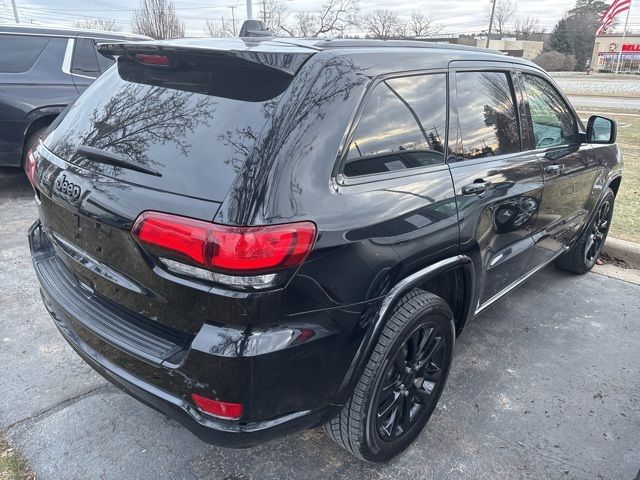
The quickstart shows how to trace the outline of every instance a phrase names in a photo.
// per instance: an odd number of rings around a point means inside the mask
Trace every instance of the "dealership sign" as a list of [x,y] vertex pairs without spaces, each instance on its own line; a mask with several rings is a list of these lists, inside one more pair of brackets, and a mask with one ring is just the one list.
[[[618,53],[599,52],[598,56],[599,64],[602,65],[606,61],[615,61],[618,57]],[[640,51],[636,52],[622,52],[622,59],[625,61],[633,61],[640,60]]]
[[622,47],[622,51],[625,52],[635,52],[640,53],[640,44],[623,44]]

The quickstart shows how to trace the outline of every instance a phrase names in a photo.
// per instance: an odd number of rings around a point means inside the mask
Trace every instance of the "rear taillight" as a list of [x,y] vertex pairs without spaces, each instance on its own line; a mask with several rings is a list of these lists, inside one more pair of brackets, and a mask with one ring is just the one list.
[[241,404],[235,403],[224,402],[207,398],[198,394],[192,393],[191,396],[196,405],[204,412],[225,419],[238,419],[242,416],[243,407]]
[[155,212],[144,212],[137,219],[132,228],[132,234],[140,244],[150,247],[160,255],[164,252],[202,268],[234,275],[260,274],[298,265],[302,263],[312,249],[316,234],[315,224],[311,222],[303,222],[253,227],[242,227],[222,225],[170,214]]
[[34,182],[36,174],[36,162],[35,157],[31,148],[27,153],[25,162],[24,163],[24,169],[27,176],[31,184],[35,188]]

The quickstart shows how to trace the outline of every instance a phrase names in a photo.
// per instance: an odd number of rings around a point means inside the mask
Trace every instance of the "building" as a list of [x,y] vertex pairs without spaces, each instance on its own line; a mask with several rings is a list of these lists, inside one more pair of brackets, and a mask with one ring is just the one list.
[[[507,38],[503,37],[502,39],[491,39],[489,43],[489,48],[491,49],[498,50],[510,56],[532,60],[538,56],[543,51],[544,42],[540,41],[524,40],[517,40],[514,38]],[[486,43],[486,38],[484,39],[479,38],[477,41],[477,46],[481,47],[485,47]]]
[[[503,37],[502,39],[491,39],[489,45],[490,49],[498,50],[510,56],[531,60],[538,56],[542,51],[544,42],[540,41],[524,40],[517,40],[514,38]],[[431,42],[475,46],[486,48],[486,37],[461,36],[457,34],[445,34],[443,35],[434,35],[426,37],[418,37],[416,40]]]
[[621,35],[615,34],[604,34],[596,37],[590,65],[593,70],[600,71],[615,71],[620,47],[622,47],[622,53],[620,65],[620,71],[631,72],[640,72],[640,35],[627,35],[624,39],[624,43]]

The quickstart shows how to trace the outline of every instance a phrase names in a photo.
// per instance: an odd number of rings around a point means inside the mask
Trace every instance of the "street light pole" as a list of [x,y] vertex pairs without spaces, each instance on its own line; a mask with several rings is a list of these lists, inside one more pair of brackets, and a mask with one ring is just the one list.
[[253,19],[252,10],[252,0],[246,0],[246,6],[247,20],[249,20]]
[[16,4],[16,0],[12,0],[13,11],[15,20],[16,23],[20,23],[19,19],[18,12]]
[[488,31],[486,43],[485,48],[489,48],[490,36],[491,34],[494,17],[495,10],[496,6],[496,0],[493,0],[492,4],[492,8],[490,17],[490,21]]

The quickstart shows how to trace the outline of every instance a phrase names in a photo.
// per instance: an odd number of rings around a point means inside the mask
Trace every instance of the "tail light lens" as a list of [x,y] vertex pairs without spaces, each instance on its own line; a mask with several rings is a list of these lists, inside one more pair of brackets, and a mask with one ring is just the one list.
[[32,186],[35,186],[34,181],[36,174],[36,162],[35,157],[31,148],[27,153],[26,160],[24,164],[24,169],[27,176]]
[[136,60],[145,65],[156,66],[170,66],[170,61],[168,57],[164,55],[144,54],[136,54],[135,57]]
[[254,274],[272,271],[301,264],[310,252],[315,241],[316,227],[312,222],[300,222],[275,225],[251,227],[241,227],[222,225],[170,214],[155,212],[144,212],[138,217],[132,229],[132,234],[140,244],[165,252],[203,268],[231,274]]
[[192,392],[191,396],[196,405],[204,412],[221,418],[238,420],[241,417],[243,409],[243,405],[236,403],[232,403],[215,400],[193,393]]

